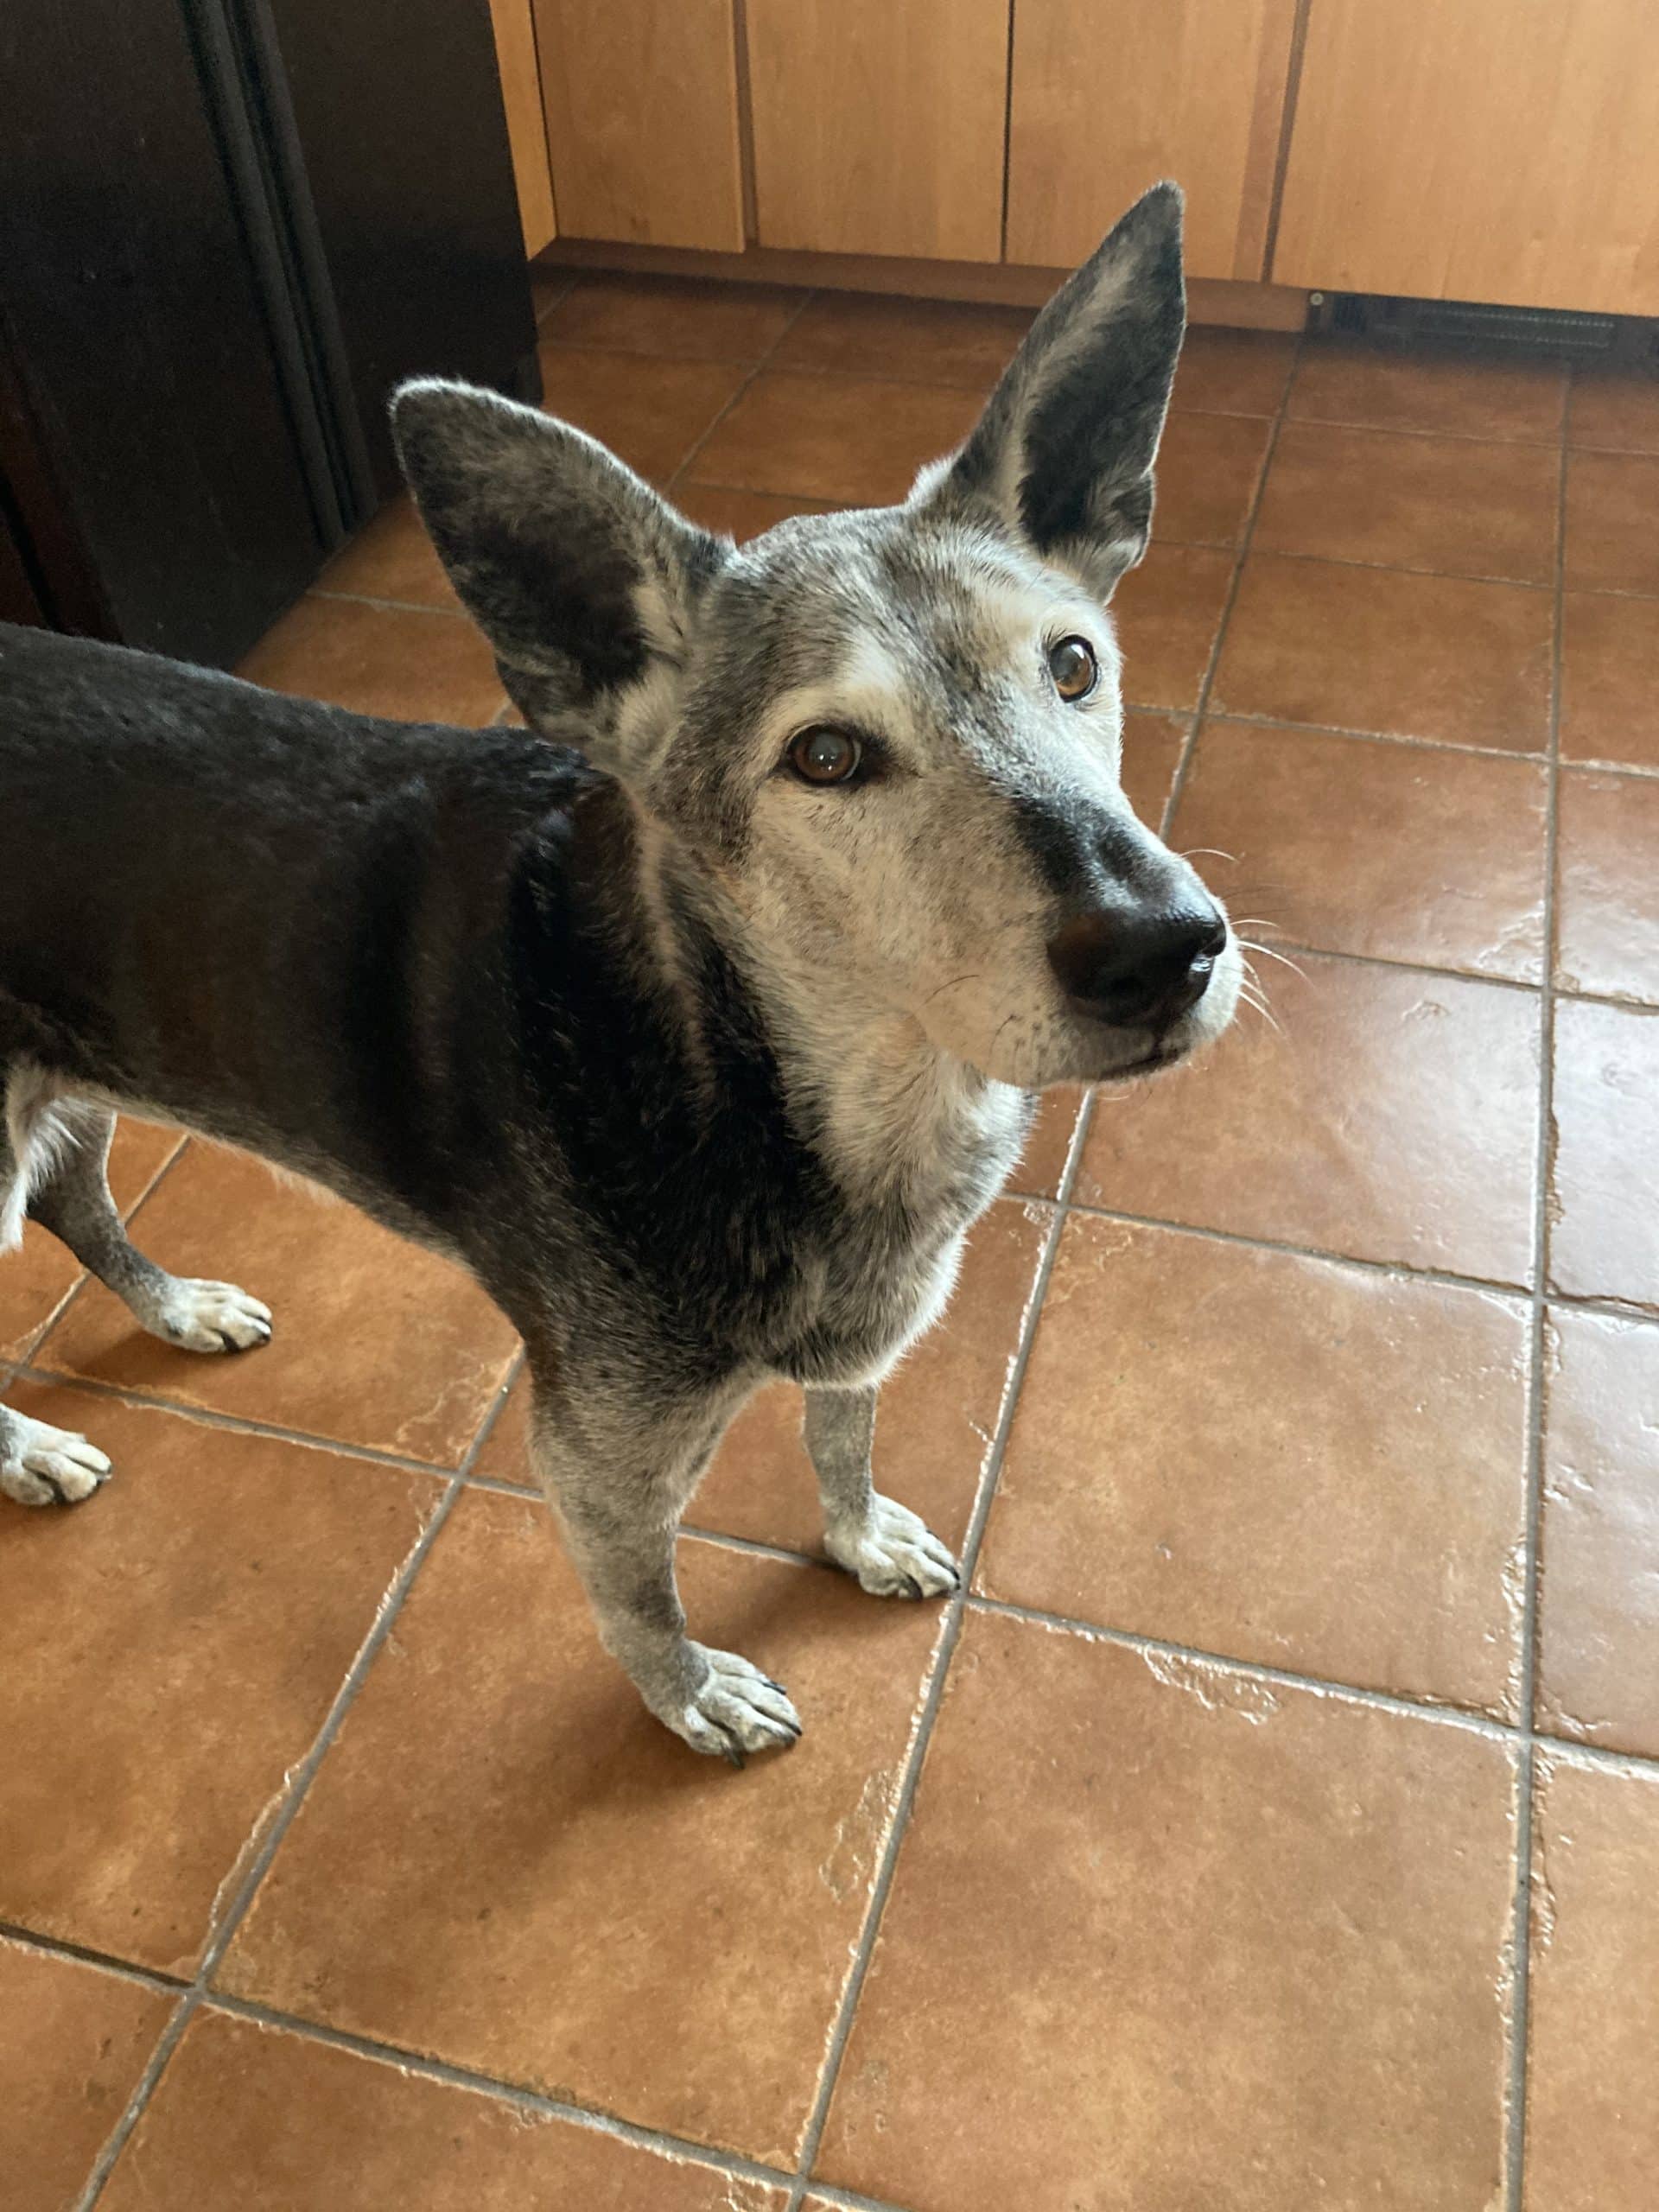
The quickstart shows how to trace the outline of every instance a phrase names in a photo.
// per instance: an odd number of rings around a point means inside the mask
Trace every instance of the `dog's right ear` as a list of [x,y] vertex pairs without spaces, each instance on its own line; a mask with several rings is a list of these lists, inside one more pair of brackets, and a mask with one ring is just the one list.
[[688,635],[702,594],[730,552],[729,544],[690,524],[603,446],[565,423],[471,385],[424,378],[402,385],[392,401],[393,441],[423,520],[458,594],[493,645],[506,689],[532,728],[588,752],[596,765],[621,776],[645,772],[668,732]]

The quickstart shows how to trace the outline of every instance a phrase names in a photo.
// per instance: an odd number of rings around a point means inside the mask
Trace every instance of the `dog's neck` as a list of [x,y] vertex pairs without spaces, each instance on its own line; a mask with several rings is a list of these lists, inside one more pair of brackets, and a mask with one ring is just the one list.
[[638,846],[640,885],[658,970],[686,1012],[693,1058],[699,1058],[696,995],[683,985],[696,965],[687,928],[704,930],[733,964],[780,1071],[785,1092],[800,1129],[849,1200],[876,1206],[897,1200],[912,1215],[979,1209],[1001,1185],[1016,1157],[1031,1116],[1027,1094],[985,1077],[932,1042],[912,1014],[872,1001],[830,963],[809,962],[768,934],[763,945],[754,924],[717,878],[702,869],[671,840],[641,818]]

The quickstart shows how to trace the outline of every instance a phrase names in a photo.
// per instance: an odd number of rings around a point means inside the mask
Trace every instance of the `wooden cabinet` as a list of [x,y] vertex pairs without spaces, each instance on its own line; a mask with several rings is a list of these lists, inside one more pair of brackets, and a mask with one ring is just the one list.
[[758,242],[764,246],[995,262],[1001,253],[1002,170],[1007,73],[1009,0],[748,0],[747,16]]
[[557,234],[536,41],[531,0],[491,0],[491,10],[513,168],[526,253],[532,258]]
[[733,0],[533,0],[554,190],[561,236],[738,251],[744,245]]
[[1286,105],[1296,0],[1018,0],[1013,19],[1007,256],[1011,262],[1065,267],[1086,256],[1127,206],[1153,182],[1172,176],[1187,191],[1187,268],[1195,277],[1262,279],[1265,272],[1268,219]]
[[1274,270],[1277,281],[1331,289],[1645,315],[1659,315],[1659,4],[1650,0],[1312,0]]

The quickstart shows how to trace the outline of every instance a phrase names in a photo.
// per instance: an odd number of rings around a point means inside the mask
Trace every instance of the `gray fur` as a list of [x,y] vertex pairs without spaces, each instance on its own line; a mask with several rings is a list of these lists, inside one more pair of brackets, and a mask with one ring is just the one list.
[[[875,1592],[923,1597],[955,1586],[954,1561],[912,1512],[874,1491],[869,1459],[879,1382],[946,1304],[968,1230],[1002,1184],[1046,1084],[1130,1081],[1188,1055],[1226,1026],[1237,993],[1238,951],[1192,871],[1134,818],[1121,793],[1117,649],[1100,598],[1146,544],[1152,466],[1180,336],[1179,196],[1160,187],[1045,311],[962,453],[926,470],[899,508],[789,522],[741,550],[694,528],[592,440],[537,413],[456,385],[419,382],[398,396],[395,435],[423,516],[531,730],[468,733],[380,723],[108,649],[0,631],[0,810],[26,828],[0,874],[0,1237],[32,1211],[169,1340],[208,1351],[263,1342],[265,1309],[227,1285],[178,1283],[130,1249],[103,1181],[111,1106],[137,1105],[290,1166],[470,1267],[524,1334],[535,1385],[534,1459],[610,1649],[658,1718],[696,1748],[736,1759],[799,1732],[789,1700],[745,1661],[690,1639],[673,1577],[675,1529],[728,1420],[766,1376],[801,1382],[830,1556]],[[0,1486],[27,1503],[85,1495],[101,1474],[84,1446],[0,1413]],[[794,736],[822,724],[855,734],[867,772],[842,788],[810,786],[788,765]],[[1086,699],[1062,699],[1048,658],[1065,637],[1086,639],[1100,673]]]

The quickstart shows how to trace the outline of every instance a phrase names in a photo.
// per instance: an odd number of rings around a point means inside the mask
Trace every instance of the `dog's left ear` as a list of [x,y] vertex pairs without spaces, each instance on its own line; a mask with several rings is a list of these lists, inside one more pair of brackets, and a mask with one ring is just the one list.
[[458,594],[493,645],[505,685],[532,728],[588,752],[597,766],[625,777],[646,771],[669,727],[678,670],[700,597],[732,548],[689,523],[602,445],[556,418],[467,385],[423,378],[402,386],[392,400],[393,441],[423,522]]
[[925,472],[911,498],[923,510],[990,513],[1044,559],[1074,573],[1102,600],[1143,554],[1150,535],[1153,467],[1185,329],[1180,191],[1167,181],[1148,190],[1038,316],[966,443],[952,459]]

